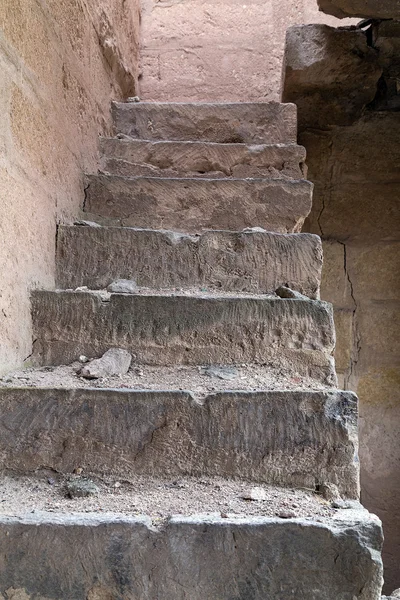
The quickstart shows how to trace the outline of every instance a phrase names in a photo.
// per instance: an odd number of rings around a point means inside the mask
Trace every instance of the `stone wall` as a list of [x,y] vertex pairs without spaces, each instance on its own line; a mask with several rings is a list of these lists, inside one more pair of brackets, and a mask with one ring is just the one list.
[[0,372],[4,372],[26,359],[31,351],[31,336],[29,295],[31,290],[38,287],[51,288],[54,284],[54,267],[56,223],[68,221],[76,215],[83,196],[83,170],[92,171],[96,168],[98,135],[110,130],[110,100],[134,94],[136,90],[138,56],[139,0],[71,0],[61,2],[57,0],[1,0],[0,6],[0,270],[2,278],[0,296]]
[[315,22],[336,24],[339,20],[320,13],[315,0],[142,0],[143,12],[140,93],[141,99],[163,101],[261,101],[280,100],[282,63],[286,30],[290,25]]
[[399,332],[400,286],[400,189],[399,171],[400,157],[400,99],[395,82],[400,74],[400,22],[390,21],[376,24],[364,31],[317,26],[295,27],[288,32],[284,99],[297,102],[299,110],[299,140],[307,149],[308,178],[315,183],[313,208],[303,230],[322,235],[324,248],[324,263],[321,293],[323,298],[334,303],[337,334],[336,362],[342,386],[357,392],[360,399],[360,449],[362,500],[366,507],[382,518],[385,532],[384,561],[387,592],[399,587],[400,525],[399,511],[400,479],[400,355]]

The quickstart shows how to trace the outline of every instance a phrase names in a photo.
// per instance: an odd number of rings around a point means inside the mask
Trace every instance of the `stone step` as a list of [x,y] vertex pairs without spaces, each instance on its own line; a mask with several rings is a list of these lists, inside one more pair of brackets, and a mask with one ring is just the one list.
[[55,472],[69,474],[79,467],[86,473],[105,474],[128,479],[132,475],[146,475],[176,478],[182,476],[241,478],[254,482],[315,490],[324,483],[336,484],[343,498],[359,498],[359,476],[357,452],[357,398],[353,393],[334,390],[316,391],[263,391],[259,392],[229,391],[219,392],[200,398],[187,391],[155,391],[101,388],[5,388],[0,388],[0,450],[3,471],[31,474],[44,467]]
[[225,177],[242,178],[304,178],[306,174],[305,164],[306,152],[304,147],[294,144],[254,145],[172,141],[151,141],[111,138],[102,138],[101,143],[101,170],[109,174],[124,176],[177,177],[204,177],[221,178]]
[[204,229],[216,229],[239,230],[249,227],[259,226],[267,230],[283,233],[299,232],[311,208],[313,184],[305,180],[259,179],[212,179],[132,178],[104,175],[89,175],[85,195],[84,212],[97,216],[105,224],[115,224],[134,227],[176,229],[186,232],[198,232]]
[[59,226],[57,238],[57,287],[64,289],[86,286],[92,289],[106,288],[110,283],[118,279],[133,279],[140,287],[165,288],[184,288],[193,287],[262,293],[276,290],[280,286],[285,285],[312,298],[318,298],[322,263],[322,249],[320,237],[309,234],[296,234],[286,235],[256,231],[229,232],[225,231],[209,231],[197,236],[180,234],[170,231],[145,230],[117,227]]
[[284,104],[275,102],[261,103],[150,103],[113,103],[113,113],[115,132],[125,134],[131,137],[148,140],[178,140],[226,143],[264,144],[289,143],[297,143],[297,110],[295,104]]
[[32,513],[20,517],[2,515],[0,519],[0,552],[3,560],[0,575],[1,592],[12,591],[8,598],[45,598],[49,600],[99,600],[136,598],[142,600],[229,600],[233,599],[270,600],[379,600],[383,578],[380,554],[383,538],[380,521],[364,510],[339,511],[333,517],[314,519],[285,519],[261,517],[227,518],[209,515],[178,516],[170,518],[159,527],[150,518],[115,514],[67,514],[50,512]]
[[332,305],[321,301],[273,298],[262,296],[243,297],[210,295],[201,297],[176,294],[163,295],[111,294],[105,302],[101,293],[58,291],[36,291],[32,293],[34,342],[34,361],[38,364],[68,364],[83,354],[89,357],[98,356],[113,346],[124,348],[136,355],[139,363],[156,365],[258,363],[276,365],[288,373],[306,375],[325,383],[336,383],[332,354],[335,344]]

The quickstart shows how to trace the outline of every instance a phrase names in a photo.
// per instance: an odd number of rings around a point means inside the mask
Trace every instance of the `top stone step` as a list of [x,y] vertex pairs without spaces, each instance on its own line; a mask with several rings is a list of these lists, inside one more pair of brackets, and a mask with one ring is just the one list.
[[121,133],[137,139],[156,140],[198,141],[224,143],[245,143],[262,144],[295,143],[297,139],[297,114],[295,105],[275,102],[261,103],[233,103],[223,104],[201,103],[140,103],[113,103],[112,109],[116,134]]

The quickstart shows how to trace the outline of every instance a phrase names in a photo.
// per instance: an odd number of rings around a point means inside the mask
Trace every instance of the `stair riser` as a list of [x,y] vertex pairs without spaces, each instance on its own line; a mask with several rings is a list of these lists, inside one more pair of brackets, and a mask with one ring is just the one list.
[[208,396],[201,405],[186,392],[121,391],[105,389],[4,389],[0,391],[0,445],[3,468],[28,474],[44,466],[62,473],[70,473],[79,465],[89,472],[100,475],[105,472],[122,478],[135,474],[178,477],[183,475],[237,477],[264,483],[315,489],[316,485],[326,482],[335,483],[345,497],[358,498],[359,482],[357,451],[357,397],[347,392],[226,392]]
[[86,286],[92,289],[106,288],[115,279],[134,279],[139,286],[158,288],[181,288],[192,287],[253,292],[273,291],[283,284],[312,298],[318,298],[322,263],[322,248],[320,238],[309,234],[284,235],[256,232],[231,233],[227,232],[207,232],[200,236],[175,235],[171,232],[115,228],[76,227],[60,226],[58,230],[57,247],[57,287],[65,289]]
[[113,103],[113,115],[116,133],[122,133],[132,137],[147,140],[180,140],[225,143],[248,143],[253,144],[296,143],[297,135],[297,117],[295,104],[267,103],[245,104],[181,104],[143,103],[133,104]]
[[109,302],[104,302],[93,294],[75,292],[33,292],[34,361],[40,364],[68,364],[82,355],[97,356],[114,346],[124,348],[135,354],[139,363],[157,365],[239,363],[270,363],[288,374],[308,375],[324,383],[336,383],[332,354],[335,343],[334,327],[331,305],[314,301],[235,298],[202,298],[179,296],[112,295]]
[[102,139],[101,144],[102,158],[101,169],[114,175],[129,176],[180,177],[233,177],[240,178],[253,177],[292,178],[299,179],[305,177],[305,148],[296,145],[250,146],[238,144],[216,144],[185,142],[155,142],[113,139]]
[[312,200],[312,184],[304,180],[293,181],[275,180],[246,180],[172,179],[140,178],[134,179],[101,175],[88,177],[84,211],[105,219],[108,223],[135,227],[175,229],[185,232],[198,232],[204,229],[240,230],[248,227],[259,226],[267,230],[282,233],[299,232],[311,208]]
[[209,517],[173,518],[164,529],[156,530],[147,519],[90,515],[78,517],[59,517],[48,513],[21,519],[3,517],[0,521],[0,552],[3,558],[0,574],[0,591],[17,590],[18,598],[45,598],[49,600],[103,599],[178,600],[230,600],[234,598],[257,600],[281,600],[285,598],[308,600],[379,600],[378,588],[382,580],[382,565],[378,553],[382,543],[381,526],[360,512],[360,519],[350,518],[346,524],[334,521],[326,524],[260,518],[235,521]]

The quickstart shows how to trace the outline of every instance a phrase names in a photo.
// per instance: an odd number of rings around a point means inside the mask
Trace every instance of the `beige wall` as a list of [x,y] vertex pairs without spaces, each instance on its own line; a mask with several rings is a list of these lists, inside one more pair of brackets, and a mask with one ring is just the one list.
[[351,20],[341,21],[318,12],[317,0],[142,0],[143,19],[142,24],[141,76],[139,84],[141,98],[146,100],[169,101],[255,101],[280,100],[281,74],[286,29],[291,25],[314,22],[343,25]]
[[112,0],[0,0],[0,267],[1,279],[0,302],[0,374],[19,364],[31,353],[31,339],[29,293],[35,287],[52,287],[54,283],[54,264],[56,223],[68,221],[77,215],[83,196],[83,170],[92,171],[96,168],[98,135],[110,130],[110,101],[135,92],[137,75],[139,16],[138,0]]

